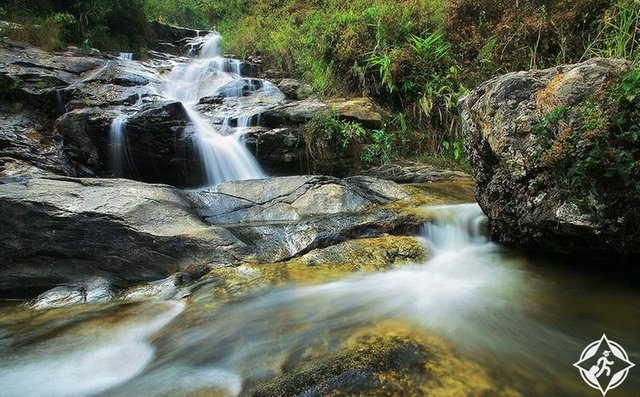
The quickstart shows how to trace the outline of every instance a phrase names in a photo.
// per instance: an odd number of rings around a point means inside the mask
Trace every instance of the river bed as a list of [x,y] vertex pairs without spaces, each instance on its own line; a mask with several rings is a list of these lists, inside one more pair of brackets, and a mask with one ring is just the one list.
[[[595,396],[601,393],[586,386],[574,365],[583,349],[604,334],[624,347],[633,363],[640,363],[640,292],[633,281],[579,270],[581,264],[516,253],[488,240],[485,235],[486,219],[476,203],[422,208],[434,214],[435,221],[425,227],[419,238],[428,248],[433,256],[423,263],[404,265],[386,272],[354,274],[334,280],[280,285],[224,299],[213,298],[214,283],[204,284],[183,301],[160,301],[90,305],[42,311],[29,310],[18,302],[6,302],[0,313],[0,396],[154,395],[246,395],[252,386],[278,376],[311,354],[328,355],[341,348],[343,342],[360,332],[413,332],[417,338],[435,337],[452,347],[452,353],[482,369],[496,386],[491,395],[558,396]],[[609,396],[635,396],[640,388],[639,369],[632,368],[625,384],[610,392]],[[407,393],[412,396],[417,389],[407,383]]]

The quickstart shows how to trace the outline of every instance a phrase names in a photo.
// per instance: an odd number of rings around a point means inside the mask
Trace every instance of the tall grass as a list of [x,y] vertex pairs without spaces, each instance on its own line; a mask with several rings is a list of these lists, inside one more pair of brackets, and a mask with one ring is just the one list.
[[601,22],[596,37],[589,45],[584,56],[610,57],[627,59],[636,63],[640,62],[640,1],[636,0],[617,0],[612,8],[605,16]]

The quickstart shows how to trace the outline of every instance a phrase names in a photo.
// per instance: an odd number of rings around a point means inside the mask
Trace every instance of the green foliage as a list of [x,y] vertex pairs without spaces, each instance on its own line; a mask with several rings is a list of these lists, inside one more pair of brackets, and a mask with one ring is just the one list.
[[540,146],[542,150],[546,150],[551,144],[553,139],[555,139],[558,135],[560,122],[563,120],[568,110],[568,107],[557,107],[547,114],[537,123],[533,127],[533,132],[536,143]]
[[359,159],[367,165],[377,165],[390,163],[396,153],[395,142],[395,138],[393,134],[383,129],[367,129],[357,122],[341,120],[336,115],[316,118],[311,121],[308,126],[312,136],[312,140],[321,138],[322,142],[327,143],[331,146],[338,155],[343,156],[348,152],[357,150]]
[[636,0],[616,0],[613,6],[601,21],[596,37],[589,45],[586,52],[586,56],[593,56],[623,58],[632,60],[636,62],[640,61],[640,2]]
[[640,69],[635,69],[623,75],[617,83],[613,85],[602,101],[595,102],[588,100],[575,106],[558,108],[547,114],[539,124],[535,126],[534,133],[541,149],[540,154],[539,165],[555,170],[559,178],[566,179],[570,187],[584,192],[586,190],[606,197],[612,191],[619,189],[631,189],[640,194],[640,98],[635,94],[640,88]]

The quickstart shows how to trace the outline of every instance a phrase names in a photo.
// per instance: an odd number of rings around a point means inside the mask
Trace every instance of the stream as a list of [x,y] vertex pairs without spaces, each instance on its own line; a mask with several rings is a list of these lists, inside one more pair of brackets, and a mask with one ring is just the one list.
[[[433,256],[425,262],[397,267],[387,272],[355,274],[332,281],[287,284],[229,299],[214,299],[209,291],[216,283],[202,285],[184,300],[96,304],[44,311],[29,310],[18,302],[0,308],[0,396],[158,395],[193,395],[207,390],[207,395],[238,395],[246,392],[249,385],[278,376],[282,363],[311,348],[327,355],[356,332],[388,323],[410,328],[415,334],[435,335],[450,344],[458,356],[481,365],[494,379],[517,395],[594,396],[601,393],[586,386],[574,365],[583,349],[604,334],[624,347],[631,361],[640,364],[640,292],[633,283],[573,270],[580,263],[563,263],[552,258],[526,256],[502,247],[485,237],[486,218],[475,203],[423,208],[432,213],[435,221],[425,227],[418,239],[429,248]],[[624,384],[609,394],[613,396],[634,396],[640,388],[640,376],[633,368]]]

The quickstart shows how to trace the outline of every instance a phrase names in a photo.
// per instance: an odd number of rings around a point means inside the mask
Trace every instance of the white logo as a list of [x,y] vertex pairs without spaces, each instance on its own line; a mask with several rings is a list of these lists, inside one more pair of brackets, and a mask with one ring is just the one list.
[[630,368],[636,366],[629,359],[627,353],[617,342],[609,341],[604,333],[601,339],[590,344],[583,351],[578,362],[573,365],[579,369],[584,381],[591,387],[600,391],[605,396],[607,392],[621,385],[628,375]]

